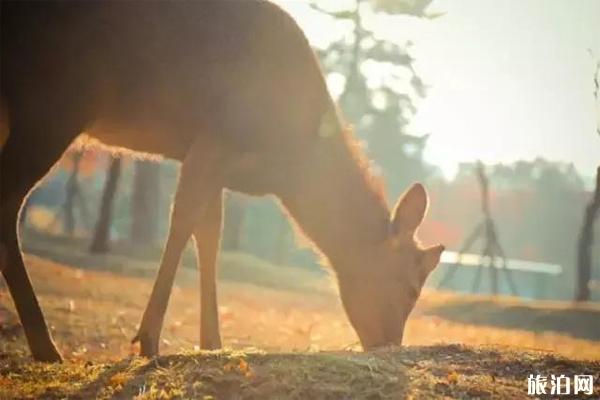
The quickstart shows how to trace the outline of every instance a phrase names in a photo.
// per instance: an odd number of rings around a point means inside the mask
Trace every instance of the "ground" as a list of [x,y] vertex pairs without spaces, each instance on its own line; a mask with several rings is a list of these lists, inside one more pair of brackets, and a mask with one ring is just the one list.
[[63,245],[38,243],[26,246],[26,262],[56,341],[67,362],[59,366],[31,362],[18,321],[6,290],[0,289],[0,398],[137,398],[276,399],[481,398],[527,398],[527,375],[532,374],[595,375],[597,397],[600,393],[600,307],[543,302],[522,302],[517,299],[461,296],[426,289],[407,325],[404,349],[392,348],[370,353],[360,353],[356,337],[345,318],[329,276],[297,268],[277,267],[244,254],[223,254],[219,286],[220,314],[225,351],[201,352],[195,347],[198,335],[198,277],[193,269],[181,268],[164,327],[160,358],[151,360],[133,356],[138,349],[130,344],[149,294],[157,263],[130,259],[119,254],[93,258],[73,247],[66,252]]
[[526,375],[536,371],[568,375],[597,373],[600,369],[599,362],[575,362],[545,354],[499,349],[450,345],[388,349],[372,353],[336,352],[301,353],[277,353],[229,351],[185,353],[163,356],[153,360],[131,357],[113,363],[73,362],[51,366],[31,362],[12,355],[0,358],[0,398],[88,399],[92,398],[157,399],[181,398],[218,399],[413,399],[457,398],[516,399],[527,398]]

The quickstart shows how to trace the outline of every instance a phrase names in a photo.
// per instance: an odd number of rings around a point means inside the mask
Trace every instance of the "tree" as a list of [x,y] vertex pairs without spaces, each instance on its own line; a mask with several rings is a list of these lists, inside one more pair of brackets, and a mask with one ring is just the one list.
[[[353,26],[351,34],[331,43],[327,48],[318,51],[327,73],[345,76],[345,84],[339,100],[343,112],[367,144],[367,153],[375,162],[381,173],[385,177],[389,198],[396,198],[411,181],[422,179],[430,172],[422,160],[422,154],[427,138],[406,134],[405,128],[410,118],[416,110],[412,99],[425,97],[426,87],[413,69],[413,60],[408,51],[410,41],[402,46],[389,40],[380,38],[375,29],[370,29],[365,25],[364,16],[368,11],[378,14],[395,15],[409,15],[421,18],[432,18],[438,16],[425,13],[431,0],[357,0],[355,8],[331,10],[312,4],[314,9]],[[374,83],[369,78],[369,70],[387,71]],[[413,90],[402,89],[408,84]]]
[[70,161],[71,174],[68,179],[65,188],[65,201],[63,205],[64,223],[63,222],[64,232],[70,235],[74,234],[77,223],[75,216],[75,207],[76,203],[82,220],[85,226],[87,226],[90,218],[86,200],[80,184],[80,177],[83,168],[85,174],[86,164],[85,151],[81,149],[75,149],[72,153]]
[[97,221],[94,236],[89,250],[92,253],[105,253],[109,250],[110,229],[112,221],[112,213],[114,200],[121,172],[121,165],[122,161],[120,156],[116,155],[112,155],[102,196],[98,220]]
[[54,217],[48,226],[49,229],[62,222],[62,229],[65,234],[72,236],[75,232],[78,222],[76,215],[76,208],[79,212],[80,220],[87,229],[88,228],[90,219],[88,206],[82,190],[80,180],[81,176],[89,172],[92,157],[84,149],[76,148],[67,152],[61,163],[61,167],[66,171],[71,171],[64,186],[64,200],[60,209],[55,213]]
[[595,190],[589,203],[585,209],[582,227],[578,238],[577,267],[578,275],[576,301],[586,301],[590,300],[590,289],[589,284],[591,279],[592,261],[593,227],[599,213],[600,207],[600,167],[598,167],[596,174]]
[[[577,269],[578,273],[576,301],[588,301],[590,298],[590,289],[589,284],[591,279],[592,261],[593,227],[599,213],[600,205],[600,167],[597,168],[595,187],[592,198],[586,207],[584,213],[583,221],[577,244]],[[596,64],[596,69],[594,75],[594,98],[599,104],[600,96],[600,60]],[[600,121],[597,122],[597,132],[600,136]]]
[[136,160],[134,168],[133,187],[133,191],[131,199],[131,214],[132,218],[131,223],[130,238],[132,243],[136,245],[148,244],[151,245],[156,243],[158,238],[160,196],[160,163],[146,160]]
[[242,234],[247,206],[247,201],[245,197],[238,193],[234,193],[227,191],[225,197],[224,206],[225,210],[224,217],[224,223],[222,237],[222,248],[226,250],[235,251],[241,250],[241,246]]
[[63,205],[64,219],[64,230],[69,236],[74,234],[76,222],[74,212],[74,205],[76,197],[80,194],[80,190],[78,177],[80,164],[83,154],[81,150],[75,150],[72,155],[72,167],[71,174],[68,179],[65,188],[65,201]]
[[276,216],[275,227],[275,241],[271,258],[272,262],[277,265],[282,265],[287,264],[289,256],[290,235],[292,232],[287,217],[282,213]]
[[484,264],[485,262],[489,268],[490,278],[490,288],[493,295],[498,295],[498,268],[504,273],[512,294],[516,295],[517,291],[510,272],[507,266],[507,262],[504,250],[500,243],[495,221],[492,217],[490,205],[490,200],[489,179],[484,166],[479,160],[476,165],[476,173],[481,192],[481,207],[483,219],[469,235],[465,239],[458,253],[457,262],[447,270],[438,287],[442,287],[446,284],[456,271],[457,266],[461,265],[462,257],[465,253],[469,252],[474,243],[481,237],[484,243],[482,252],[475,278],[473,282],[472,291],[475,293],[479,291]]

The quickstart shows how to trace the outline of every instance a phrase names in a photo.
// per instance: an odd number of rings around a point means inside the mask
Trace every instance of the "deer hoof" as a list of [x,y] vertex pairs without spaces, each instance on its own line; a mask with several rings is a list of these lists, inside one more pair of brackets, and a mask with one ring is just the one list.
[[34,348],[31,349],[32,355],[35,361],[50,363],[62,363],[63,359],[61,355],[54,345],[48,346],[38,349]]
[[158,355],[159,345],[159,340],[158,336],[152,335],[146,332],[141,331],[137,334],[132,341],[132,343],[140,342],[140,356],[152,358]]
[[217,350],[221,348],[222,347],[220,338],[215,338],[217,339],[207,340],[201,340],[201,344],[200,348],[203,350]]

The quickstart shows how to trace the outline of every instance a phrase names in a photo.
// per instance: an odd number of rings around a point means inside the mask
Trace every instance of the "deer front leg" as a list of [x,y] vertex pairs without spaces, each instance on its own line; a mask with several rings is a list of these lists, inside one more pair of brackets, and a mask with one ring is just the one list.
[[160,334],[176,271],[182,252],[194,229],[204,218],[209,208],[222,189],[219,178],[222,165],[218,165],[219,158],[217,149],[208,150],[205,146],[194,144],[182,164],[178,186],[173,206],[170,229],[157,276],[154,285],[150,299],[145,311],[137,334],[133,340],[134,343],[139,341],[141,346],[140,355],[151,357],[158,354]]
[[200,347],[203,349],[219,349],[221,346],[221,340],[219,326],[216,281],[216,264],[222,228],[222,193],[220,193],[214,201],[202,220],[196,227],[193,234],[195,239],[199,265],[201,290],[200,296],[200,305],[201,309],[200,318]]

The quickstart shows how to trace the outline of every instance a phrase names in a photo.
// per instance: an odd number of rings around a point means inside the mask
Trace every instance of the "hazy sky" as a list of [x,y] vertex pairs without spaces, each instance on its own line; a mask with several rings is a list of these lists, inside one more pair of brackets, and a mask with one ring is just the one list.
[[[486,162],[505,162],[542,156],[549,159],[573,162],[581,173],[591,176],[600,162],[600,137],[595,133],[596,121],[600,116],[592,97],[594,63],[588,49],[600,60],[600,0],[435,0],[429,10],[446,14],[434,20],[420,20],[405,17],[377,20],[376,24],[382,34],[403,43],[410,39],[414,44],[410,53],[417,59],[417,70],[426,83],[431,86],[428,97],[419,104],[419,111],[410,128],[416,133],[431,133],[425,158],[441,167],[446,175],[451,175],[459,162],[480,159]],[[313,42],[321,42],[340,33],[335,27],[307,10],[304,1],[286,1],[285,6],[294,14]]]

